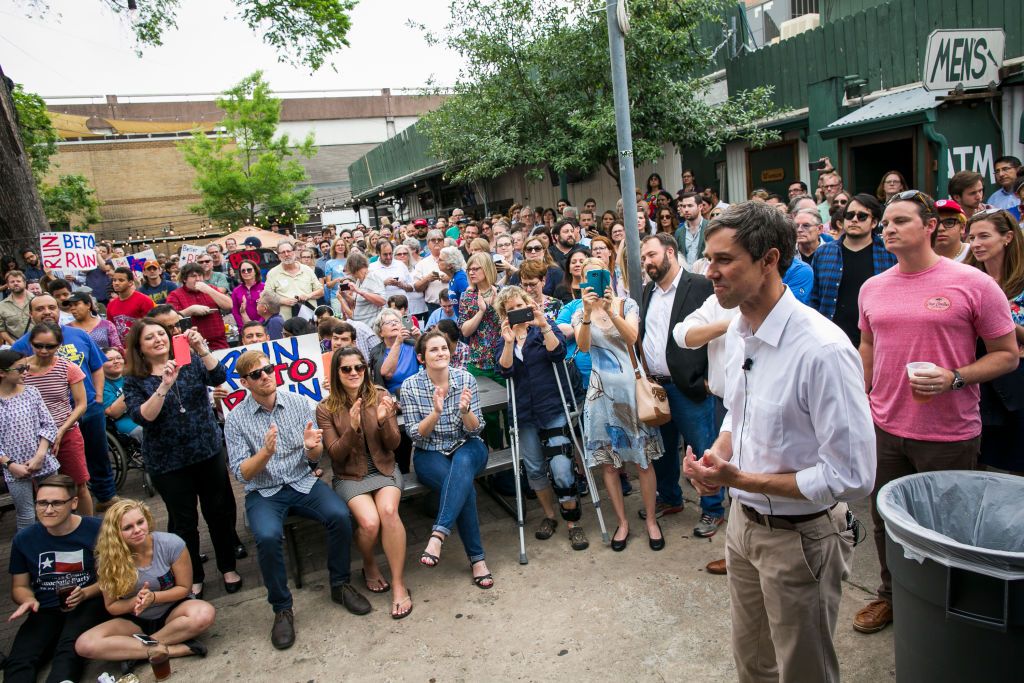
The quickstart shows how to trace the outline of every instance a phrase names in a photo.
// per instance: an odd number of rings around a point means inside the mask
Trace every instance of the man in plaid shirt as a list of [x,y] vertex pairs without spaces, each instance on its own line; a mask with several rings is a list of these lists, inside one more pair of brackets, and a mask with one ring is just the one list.
[[886,250],[881,237],[874,235],[873,230],[881,218],[882,208],[876,197],[866,194],[858,194],[848,204],[844,218],[844,233],[838,240],[821,245],[815,253],[813,261],[814,283],[809,304],[841,328],[857,348],[860,342],[858,299],[859,291],[867,279],[896,265],[896,257]]

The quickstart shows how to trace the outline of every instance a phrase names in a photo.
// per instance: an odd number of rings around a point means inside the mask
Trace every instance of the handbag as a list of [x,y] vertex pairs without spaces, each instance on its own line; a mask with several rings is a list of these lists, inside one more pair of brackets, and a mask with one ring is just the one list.
[[[671,413],[666,392],[662,386],[649,378],[645,370],[638,361],[633,345],[628,345],[628,350],[634,373],[636,385],[636,410],[639,420],[650,427],[658,427],[671,421]],[[621,314],[624,315],[624,303],[623,301]]]

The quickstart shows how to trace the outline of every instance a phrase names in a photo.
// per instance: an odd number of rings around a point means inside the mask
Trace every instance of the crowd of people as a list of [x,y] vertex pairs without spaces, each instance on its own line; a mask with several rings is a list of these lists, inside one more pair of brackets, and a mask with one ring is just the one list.
[[[533,536],[548,542],[564,520],[570,548],[585,551],[583,468],[598,468],[616,523],[610,547],[622,553],[633,535],[623,499],[633,488],[623,469],[630,462],[640,488],[639,524],[653,552],[667,546],[661,524],[684,509],[683,479],[700,495],[696,537],[711,538],[726,524],[725,559],[708,564],[708,572],[729,575],[735,656],[740,680],[838,680],[833,634],[857,525],[848,506],[896,478],[917,471],[987,467],[1024,474],[1020,360],[1024,346],[1024,249],[1019,220],[1024,181],[1019,160],[1004,156],[995,162],[1000,188],[983,204],[984,178],[968,171],[952,176],[947,197],[936,201],[891,170],[871,192],[848,192],[826,158],[814,194],[797,179],[785,198],[760,190],[731,207],[686,168],[679,193],[670,194],[655,173],[636,197],[642,291],[631,293],[623,204],[599,214],[595,200],[548,209],[521,205],[474,220],[457,208],[449,216],[336,228],[276,243],[277,266],[225,256],[264,246],[256,237],[212,242],[193,264],[160,253],[136,270],[111,265],[118,248],[101,243],[96,270],[60,277],[41,269],[34,249],[6,260],[0,312],[0,465],[15,508],[18,531],[11,553],[13,619],[24,619],[4,667],[9,681],[31,680],[52,653],[51,680],[79,680],[85,658],[126,662],[207,654],[200,636],[215,622],[215,608],[205,601],[198,515],[204,518],[226,592],[242,589],[236,562],[249,554],[236,532],[238,513],[231,476],[243,485],[246,517],[271,609],[273,647],[290,648],[297,635],[281,540],[287,515],[301,513],[326,527],[330,599],[358,616],[373,610],[361,590],[390,595],[390,617],[402,620],[413,613],[400,502],[408,474],[439,494],[438,510],[418,563],[428,569],[441,563],[447,538],[458,532],[474,586],[487,591],[497,582],[487,565],[474,487],[493,450],[509,444],[511,423],[527,486],[543,513]],[[265,342],[316,333],[327,362],[320,404],[281,388]],[[139,443],[144,466],[168,513],[168,530],[159,532],[145,503],[117,497],[104,437],[108,428]],[[856,614],[853,628],[869,634],[893,621],[882,520],[871,506],[882,576],[877,599]],[[245,345],[232,368],[247,395],[229,410],[222,402],[227,371],[211,352]],[[483,415],[480,378],[509,386],[508,420]],[[352,541],[363,561],[358,581],[349,570]],[[663,406],[660,420],[642,405],[652,400]],[[388,571],[376,559],[380,542]]]

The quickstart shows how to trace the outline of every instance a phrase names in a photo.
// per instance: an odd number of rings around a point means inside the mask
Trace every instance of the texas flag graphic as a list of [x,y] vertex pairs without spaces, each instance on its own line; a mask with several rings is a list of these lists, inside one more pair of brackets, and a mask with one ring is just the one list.
[[84,549],[72,551],[52,551],[40,553],[39,558],[39,573],[41,576],[47,574],[80,572],[84,571]]

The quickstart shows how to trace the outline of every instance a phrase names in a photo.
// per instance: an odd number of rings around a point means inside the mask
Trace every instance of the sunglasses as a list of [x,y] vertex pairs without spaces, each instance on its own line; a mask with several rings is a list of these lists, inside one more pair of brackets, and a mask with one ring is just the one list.
[[253,273],[257,272],[254,269],[250,268],[242,268],[244,269],[240,269],[240,273]]
[[22,374],[26,373],[29,369],[27,365],[20,365],[22,366],[11,367],[0,370],[0,372],[8,372],[13,371]]
[[844,219],[847,220],[867,221],[871,216],[868,212],[856,211],[846,211],[844,214]]
[[930,213],[934,213],[934,208],[925,195],[921,191],[914,189],[910,189],[893,195],[886,203],[887,206],[897,201],[905,201],[914,200],[920,202],[926,209]]
[[989,216],[1003,211],[1003,209],[996,207],[991,208],[987,209],[974,213],[971,218],[971,221],[974,221],[982,217]]
[[251,381],[258,381],[261,377],[261,375],[272,376],[275,371],[275,367],[272,365],[267,365],[263,367],[252,371],[243,376]]
[[529,246],[531,247],[526,247],[525,251],[528,252],[539,252],[543,251],[544,248],[541,246]]
[[43,344],[32,342],[31,345],[33,348],[41,350],[55,350],[59,348],[61,344]]
[[347,365],[339,366],[339,373],[344,374],[361,373],[366,369],[366,365],[361,363],[354,365]]
[[196,263],[203,264],[208,263],[212,263],[212,259],[200,259],[196,261],[198,262]]

